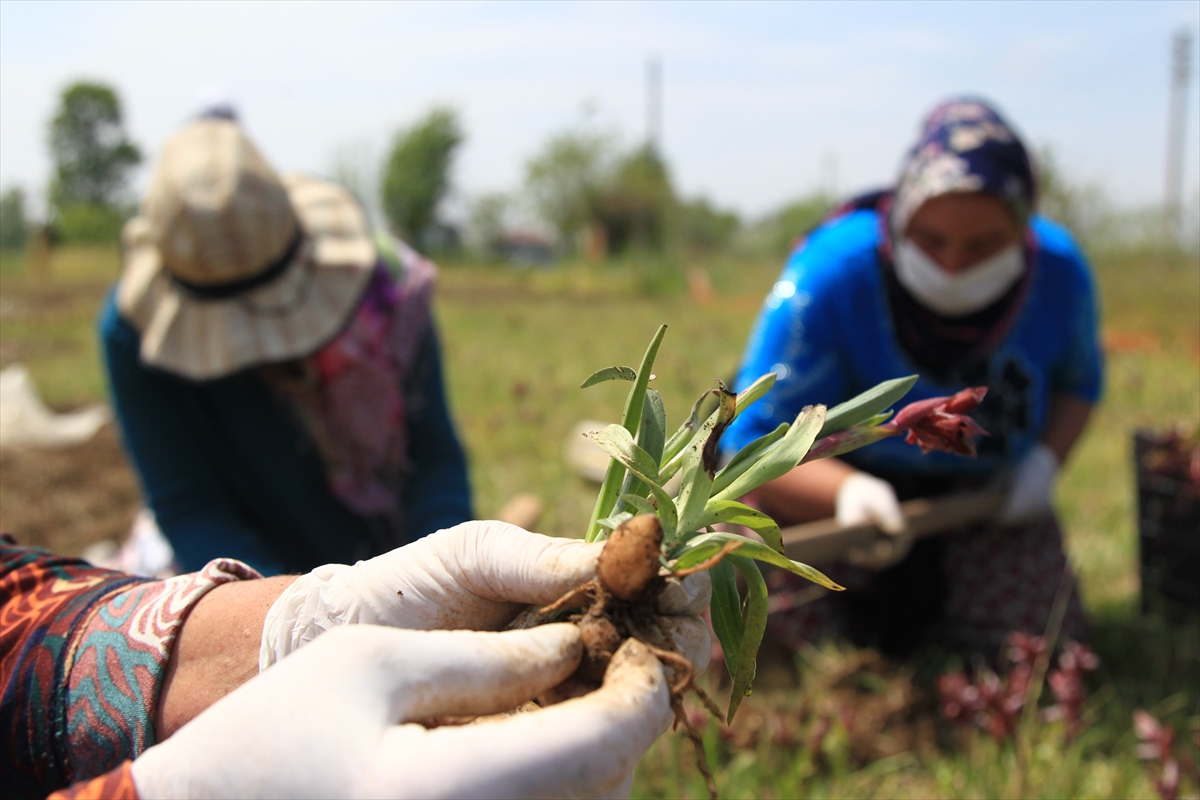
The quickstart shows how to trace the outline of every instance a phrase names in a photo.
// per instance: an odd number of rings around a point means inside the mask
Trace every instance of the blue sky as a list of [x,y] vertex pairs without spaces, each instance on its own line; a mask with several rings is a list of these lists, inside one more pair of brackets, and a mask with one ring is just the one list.
[[[843,193],[888,182],[925,109],[948,94],[977,93],[994,99],[1031,143],[1053,146],[1065,171],[1076,180],[1100,183],[1121,205],[1143,205],[1161,200],[1165,154],[1169,39],[1176,29],[1200,30],[1200,2],[1072,3],[303,3],[0,2],[0,184],[44,187],[50,170],[44,140],[58,91],[74,78],[113,82],[124,96],[131,135],[152,159],[161,141],[191,113],[204,86],[221,85],[238,101],[248,130],[276,167],[328,174],[339,155],[355,151],[360,159],[383,152],[394,130],[439,103],[459,109],[468,135],[454,174],[459,201],[481,192],[517,188],[526,160],[550,134],[577,121],[585,104],[633,143],[645,130],[645,59],[658,55],[664,64],[664,149],[683,194],[701,194],[746,214],[759,214],[832,180]],[[1200,188],[1200,93],[1196,79],[1199,49],[1194,45],[1185,186],[1190,201]]]

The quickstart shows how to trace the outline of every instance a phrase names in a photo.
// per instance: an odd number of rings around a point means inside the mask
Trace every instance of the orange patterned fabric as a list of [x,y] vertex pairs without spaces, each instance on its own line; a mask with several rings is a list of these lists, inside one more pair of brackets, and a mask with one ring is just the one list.
[[149,582],[144,579],[97,568],[82,560],[53,555],[47,551],[17,546],[10,536],[0,536],[0,743],[0,797],[40,797],[71,782],[66,740],[67,668],[75,637],[93,610],[122,589]]
[[125,761],[117,768],[96,778],[78,783],[50,795],[47,800],[138,800],[138,795],[132,774],[132,761]]
[[242,562],[219,558],[197,572],[158,582],[94,567],[87,562],[17,545],[10,536],[0,536],[0,798],[41,798],[51,792],[109,772],[155,743],[154,715],[173,644],[190,610],[202,596],[220,583],[260,577]]

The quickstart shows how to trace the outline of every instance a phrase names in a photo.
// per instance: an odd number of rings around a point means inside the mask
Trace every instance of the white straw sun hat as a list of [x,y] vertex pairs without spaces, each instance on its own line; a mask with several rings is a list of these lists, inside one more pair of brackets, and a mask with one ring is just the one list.
[[191,123],[166,143],[139,215],[128,222],[123,232],[124,266],[117,290],[117,306],[122,316],[141,333],[141,360],[150,365],[195,380],[218,378],[250,366],[295,359],[312,353],[339,332],[353,312],[371,276],[377,255],[362,210],[347,191],[333,184],[300,176],[277,176],[234,121],[205,118]]

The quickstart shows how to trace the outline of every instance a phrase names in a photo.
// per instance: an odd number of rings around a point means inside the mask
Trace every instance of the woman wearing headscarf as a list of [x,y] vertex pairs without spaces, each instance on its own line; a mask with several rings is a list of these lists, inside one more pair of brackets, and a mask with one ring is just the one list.
[[[837,634],[893,652],[905,653],[930,633],[950,645],[994,656],[1009,631],[1044,632],[1060,586],[1067,597],[1063,636],[1083,637],[1085,621],[1071,571],[1051,504],[1056,474],[1080,435],[1101,392],[1102,373],[1092,281],[1086,261],[1066,229],[1036,214],[1036,180],[1030,156],[1016,133],[991,106],[977,99],[954,99],[933,109],[906,158],[895,188],[851,200],[805,237],[791,254],[753,329],[739,374],[739,388],[768,371],[779,376],[768,396],[734,423],[722,444],[733,451],[790,419],[806,404],[836,404],[884,380],[919,372],[920,378],[906,399],[916,401],[983,385],[988,394],[972,417],[991,435],[980,438],[974,461],[948,453],[922,454],[898,440],[883,441],[843,457],[804,465],[759,490],[754,499],[783,524],[834,516],[843,524],[873,522],[897,537],[890,558],[859,557],[857,566],[837,565],[829,574],[849,589],[772,617],[773,633],[787,644]],[[910,543],[898,501],[1000,485],[1007,494],[997,520],[972,529]]]
[[465,458],[448,411],[430,303],[435,268],[396,239],[371,234],[360,206],[339,186],[297,175],[277,176],[234,120],[210,115],[189,123],[165,144],[139,215],[124,229],[124,272],[101,314],[100,329],[116,415],[158,525],[170,542],[181,571],[194,571],[218,556],[240,559],[266,574],[304,571],[326,563],[349,563],[384,552],[471,517]]

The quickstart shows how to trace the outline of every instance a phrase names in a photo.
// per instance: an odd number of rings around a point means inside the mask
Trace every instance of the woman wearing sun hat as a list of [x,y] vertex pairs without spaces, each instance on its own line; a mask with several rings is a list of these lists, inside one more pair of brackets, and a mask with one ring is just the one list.
[[[776,635],[791,644],[838,632],[897,653],[908,650],[932,631],[951,644],[995,656],[1008,631],[1044,632],[1057,590],[1074,582],[1051,503],[1056,474],[1083,430],[1103,383],[1091,275],[1085,259],[1065,228],[1035,214],[1036,186],[1033,163],[1015,132],[986,101],[961,97],[933,109],[904,162],[896,188],[859,197],[839,209],[798,244],[768,298],[747,347],[738,381],[741,386],[769,371],[779,376],[770,394],[732,425],[722,444],[733,451],[792,418],[805,404],[841,402],[881,381],[918,372],[922,376],[905,401],[950,395],[970,386],[987,386],[986,398],[973,416],[991,436],[980,438],[975,460],[941,452],[925,455],[897,440],[878,443],[846,456],[800,467],[758,491],[757,501],[785,523],[834,516],[845,525],[872,521],[896,536],[890,552],[857,559],[858,567],[836,565],[830,574],[850,590],[772,617]],[[987,486],[1003,486],[1007,498],[993,525],[911,544],[898,501]],[[1065,609],[1064,636],[1083,636],[1084,619],[1076,592]]]
[[215,557],[237,557],[267,574],[364,559],[471,517],[465,459],[447,408],[430,302],[434,273],[432,265],[397,240],[372,236],[360,207],[341,186],[301,176],[277,176],[234,120],[209,117],[191,122],[165,144],[140,212],[124,229],[124,270],[101,315],[100,328],[116,414],[151,508],[183,571],[196,570]]

